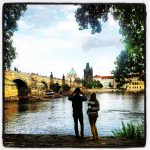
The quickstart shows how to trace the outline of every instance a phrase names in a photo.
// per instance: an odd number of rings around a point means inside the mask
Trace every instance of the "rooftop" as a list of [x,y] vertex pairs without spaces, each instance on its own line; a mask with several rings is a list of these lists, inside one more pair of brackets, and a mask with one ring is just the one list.
[[107,79],[112,79],[114,77],[112,76],[104,76],[96,75],[92,78],[96,78]]

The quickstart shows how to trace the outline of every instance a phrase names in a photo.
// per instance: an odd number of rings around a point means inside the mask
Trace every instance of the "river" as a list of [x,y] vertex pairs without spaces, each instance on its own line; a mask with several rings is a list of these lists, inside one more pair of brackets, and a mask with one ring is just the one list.
[[[50,99],[49,101],[39,102],[28,102],[30,103],[20,105],[18,102],[5,102],[4,105],[5,109],[4,110],[4,117],[3,121],[4,125],[4,133],[9,134],[53,134],[74,135],[74,125],[72,115],[72,103],[67,98],[62,98]],[[121,127],[121,122],[127,123],[128,122],[132,122],[137,125],[137,124],[141,124],[144,119],[144,94],[134,94],[128,93],[124,94],[118,93],[101,93],[96,95],[98,100],[99,100],[100,106],[99,116],[96,124],[100,136],[112,136],[112,130],[116,129]],[[84,123],[84,128],[85,136],[91,136],[91,132],[87,114],[87,101],[83,103]]]

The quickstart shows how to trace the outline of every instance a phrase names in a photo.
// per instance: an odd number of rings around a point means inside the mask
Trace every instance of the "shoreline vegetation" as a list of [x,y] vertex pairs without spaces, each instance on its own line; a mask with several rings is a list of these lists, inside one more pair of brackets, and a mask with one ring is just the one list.
[[[49,96],[45,94],[46,95],[37,95],[21,96],[20,99],[22,100],[26,100],[28,99],[30,101],[48,101],[54,98],[64,98],[70,95],[71,93],[71,91],[63,93],[54,93],[54,95],[51,95]],[[94,92],[97,93],[109,93],[107,92],[112,93],[130,93],[128,94],[133,93],[144,93],[144,91],[123,91],[116,89],[87,89],[85,90],[84,88],[83,93],[85,93],[85,95],[89,95]],[[5,102],[14,101],[19,101],[19,97],[17,96],[11,96],[9,97],[4,97]]]

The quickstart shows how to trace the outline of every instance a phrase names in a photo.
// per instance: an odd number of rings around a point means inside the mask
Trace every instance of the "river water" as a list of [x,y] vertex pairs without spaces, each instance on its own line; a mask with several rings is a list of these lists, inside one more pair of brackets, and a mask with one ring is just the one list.
[[[28,102],[30,103],[20,105],[18,102],[5,102],[4,107],[4,117],[3,121],[4,125],[4,133],[9,134],[53,134],[74,135],[74,125],[72,115],[72,103],[67,98],[62,98],[50,99],[49,101],[41,102]],[[102,93],[97,95],[97,99],[99,100],[100,106],[99,116],[96,124],[100,136],[112,136],[112,130],[116,129],[121,127],[121,122],[127,123],[128,122],[132,122],[137,125],[137,124],[141,124],[144,119],[144,94],[133,94],[125,93],[127,94],[111,93]],[[83,103],[84,123],[84,128],[85,136],[91,136],[91,132],[87,114],[87,101]]]

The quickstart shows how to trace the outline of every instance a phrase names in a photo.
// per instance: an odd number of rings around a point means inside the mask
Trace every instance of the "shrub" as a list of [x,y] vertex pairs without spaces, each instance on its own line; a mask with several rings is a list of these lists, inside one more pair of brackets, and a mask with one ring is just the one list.
[[137,125],[137,126],[133,124],[132,125],[132,121],[131,123],[127,123],[126,127],[123,121],[122,123],[122,128],[120,129],[116,129],[112,130],[113,135],[116,137],[124,137],[130,139],[134,138],[137,139],[144,138],[144,123],[143,121],[141,125]]
[[63,86],[62,84],[62,88],[63,92],[66,92],[70,90],[70,86],[68,84],[64,84]]

